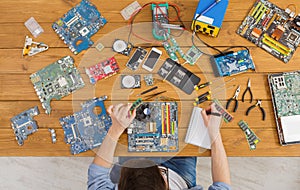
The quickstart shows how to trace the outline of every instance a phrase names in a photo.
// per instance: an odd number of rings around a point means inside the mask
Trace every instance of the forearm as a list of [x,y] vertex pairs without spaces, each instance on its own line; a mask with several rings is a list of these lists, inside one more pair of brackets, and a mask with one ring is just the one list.
[[230,185],[231,184],[230,177],[230,173],[229,166],[226,153],[222,142],[221,134],[219,133],[218,137],[216,138],[212,144],[211,148],[212,166],[212,174],[213,182],[223,182]]
[[123,131],[117,130],[116,127],[112,126],[111,126],[108,132],[101,145],[97,151],[96,155],[93,162],[94,163],[97,165],[104,167],[109,168],[112,166],[113,162],[113,158],[114,154],[117,144],[118,140],[121,135]]

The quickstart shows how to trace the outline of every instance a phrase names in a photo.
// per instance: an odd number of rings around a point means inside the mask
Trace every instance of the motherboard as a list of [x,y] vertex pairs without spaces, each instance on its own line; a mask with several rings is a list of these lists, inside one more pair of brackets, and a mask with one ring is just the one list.
[[[271,74],[268,76],[273,105],[279,138],[282,145],[285,145],[289,143],[296,143],[294,142],[300,143],[300,132],[299,128],[300,118],[300,71],[296,71],[294,72],[288,72],[275,74]],[[288,141],[288,137],[284,135],[285,131],[287,132],[286,135],[290,133],[288,130],[293,127],[294,127],[292,134],[294,136],[298,135],[298,137],[292,141]]]
[[287,63],[292,57],[298,46],[300,42],[300,16],[294,16],[297,14],[289,9],[288,8],[284,10],[278,7],[270,2],[266,0],[259,0],[255,2],[253,7],[239,28],[236,32],[251,42],[262,48],[277,58]]
[[[66,143],[71,145],[70,149],[72,154],[78,154],[85,151],[93,149],[101,145],[105,136],[106,136],[108,130],[112,124],[112,121],[110,117],[107,113],[103,101],[107,99],[105,95],[104,97],[96,98],[89,100],[82,104],[82,108],[80,111],[76,112],[72,115],[60,118],[60,123],[64,131],[65,141]],[[101,113],[97,114],[94,109],[98,106],[101,110]]]
[[96,33],[102,27],[107,23],[106,19],[102,16],[95,6],[91,4],[89,0],[82,0],[80,4],[68,11],[64,16],[53,23],[52,27],[54,30],[75,55],[77,54],[93,45],[93,43],[89,38]]
[[221,76],[221,77],[234,75],[251,70],[255,70],[255,66],[249,51],[247,50],[239,50],[241,51],[233,52],[229,52],[217,55],[211,57],[211,63],[214,70],[214,73],[216,77]]
[[177,102],[144,102],[136,108],[136,117],[130,125],[127,130],[128,138],[128,148],[129,152],[178,152],[178,121]]
[[11,119],[11,125],[17,140],[18,143],[21,147],[24,143],[24,140],[26,140],[28,135],[29,135],[37,131],[38,129],[37,121],[33,120],[33,117],[39,114],[39,111],[37,106],[34,107],[29,109],[19,114],[12,118]]
[[91,84],[95,84],[99,80],[107,78],[117,73],[120,69],[115,58],[113,57],[106,59],[95,65],[87,68],[85,70],[87,75],[88,75]]
[[31,75],[30,76],[31,81],[38,96],[42,104],[42,106],[45,110],[46,114],[50,114],[51,110],[50,102],[53,98],[59,100],[65,96],[66,96],[78,89],[84,87],[84,83],[81,77],[79,72],[74,65],[74,61],[72,57],[66,56],[53,63]]

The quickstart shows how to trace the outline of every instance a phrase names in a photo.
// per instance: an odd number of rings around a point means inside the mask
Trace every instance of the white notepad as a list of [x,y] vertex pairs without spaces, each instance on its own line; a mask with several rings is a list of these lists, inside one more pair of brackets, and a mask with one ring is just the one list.
[[300,115],[295,115],[293,116],[285,116],[280,118],[281,120],[282,127],[284,139],[286,143],[293,142],[295,142],[300,141]]
[[187,143],[195,145],[203,148],[210,149],[211,149],[211,140],[209,136],[208,130],[204,123],[204,121],[201,113],[202,109],[203,108],[195,107],[194,106],[193,111],[190,120],[186,136],[185,141]]

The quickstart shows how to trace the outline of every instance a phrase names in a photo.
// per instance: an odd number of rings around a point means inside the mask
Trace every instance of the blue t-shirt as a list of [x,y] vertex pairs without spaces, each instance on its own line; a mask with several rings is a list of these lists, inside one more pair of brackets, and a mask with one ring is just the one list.
[[[88,174],[88,181],[87,186],[88,184],[88,190],[117,190],[118,188],[117,184],[112,183],[112,182],[110,178],[110,168],[107,168],[99,166],[95,164],[91,164],[89,167]],[[207,189],[210,190],[231,190],[231,188],[229,185],[222,182],[215,182]],[[203,187],[201,186],[196,186],[189,189],[190,190],[203,190]]]

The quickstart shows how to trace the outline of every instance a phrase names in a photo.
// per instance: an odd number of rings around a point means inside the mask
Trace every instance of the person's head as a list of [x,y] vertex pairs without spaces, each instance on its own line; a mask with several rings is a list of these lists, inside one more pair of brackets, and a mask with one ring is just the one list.
[[149,160],[142,159],[140,160],[130,160],[124,163],[121,170],[121,174],[119,182],[118,187],[119,190],[164,190],[168,189],[166,181],[162,175],[158,166],[153,162]]

